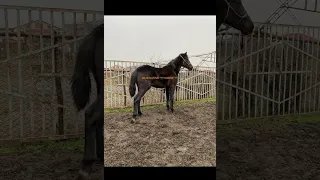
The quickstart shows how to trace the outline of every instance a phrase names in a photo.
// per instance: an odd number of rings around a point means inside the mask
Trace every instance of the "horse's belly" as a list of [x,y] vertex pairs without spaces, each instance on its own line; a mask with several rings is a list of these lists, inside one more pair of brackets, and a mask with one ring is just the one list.
[[165,82],[159,80],[155,80],[153,81],[152,82],[152,86],[158,88],[165,88]]

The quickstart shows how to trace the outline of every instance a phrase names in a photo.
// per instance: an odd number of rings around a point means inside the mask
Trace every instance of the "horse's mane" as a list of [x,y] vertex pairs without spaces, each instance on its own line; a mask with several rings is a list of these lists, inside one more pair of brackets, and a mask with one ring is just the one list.
[[177,63],[180,55],[170,61],[167,65],[168,66],[172,67],[174,69],[178,68],[177,67]]

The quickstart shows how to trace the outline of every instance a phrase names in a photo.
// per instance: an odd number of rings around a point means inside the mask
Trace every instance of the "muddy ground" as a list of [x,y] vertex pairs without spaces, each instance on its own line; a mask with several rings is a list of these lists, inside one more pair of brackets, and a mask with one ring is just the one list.
[[105,114],[105,166],[216,166],[216,151],[215,112],[216,110],[214,102],[204,102],[196,104],[187,104],[176,107],[174,113],[168,112],[165,106],[160,106],[150,109],[146,109],[142,108],[143,115],[137,119],[136,124],[131,124],[130,121],[132,114],[131,112],[125,112],[109,113]]
[[302,121],[303,117],[298,117],[294,119],[286,119],[278,118],[267,120],[257,123],[246,123],[233,126],[217,125],[217,155],[217,160],[218,164],[217,169],[217,179],[222,180],[233,179],[246,179],[251,180],[255,179],[282,180],[299,180],[303,179],[308,180],[320,180],[320,116],[316,116],[308,121]]
[[[19,149],[13,148],[1,148],[0,157],[0,180],[69,180],[73,180],[77,177],[80,166],[80,164],[83,154],[79,148],[82,148],[83,142],[79,143],[75,147],[74,143],[67,142],[69,143],[55,143],[57,144],[51,143],[47,146],[40,145],[21,147]],[[103,175],[102,167],[103,168],[102,162],[101,164],[95,163],[94,168],[94,172],[90,179],[93,180],[101,180]]]

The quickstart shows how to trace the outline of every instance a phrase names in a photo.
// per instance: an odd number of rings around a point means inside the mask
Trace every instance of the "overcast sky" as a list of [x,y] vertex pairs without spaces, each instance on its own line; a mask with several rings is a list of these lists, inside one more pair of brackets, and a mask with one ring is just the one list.
[[[105,54],[104,56],[106,60],[121,60],[144,61],[150,61],[151,57],[155,61],[164,60],[170,60],[175,58],[181,53],[188,52],[189,55],[194,55],[212,52],[215,51],[216,45],[216,21],[215,16],[104,16],[105,26]],[[199,59],[190,59],[192,64],[196,65],[200,62]]]

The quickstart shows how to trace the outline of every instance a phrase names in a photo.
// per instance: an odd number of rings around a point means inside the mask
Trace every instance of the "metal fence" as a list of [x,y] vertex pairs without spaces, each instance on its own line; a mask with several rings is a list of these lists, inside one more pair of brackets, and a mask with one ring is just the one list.
[[83,134],[83,119],[78,116],[72,102],[70,90],[70,77],[72,74],[77,46],[85,34],[97,24],[103,21],[103,12],[97,11],[28,7],[0,5],[0,42],[0,142],[4,143],[46,139],[58,139],[81,135]]
[[232,29],[220,33],[217,38],[217,119],[222,123],[236,122],[233,120],[247,119],[261,117],[295,114],[308,113],[320,110],[320,78],[319,47],[320,32],[318,27],[311,27],[288,25],[256,23],[254,33],[249,36],[242,36],[236,31]]
[[[165,64],[155,65],[151,63],[142,62],[124,61],[116,61],[106,60],[105,63],[106,67],[105,76],[105,99],[104,103],[105,108],[111,108],[132,107],[133,101],[129,94],[129,86],[131,73],[138,67],[142,65],[148,64],[156,67],[160,67]],[[216,74],[215,67],[207,67],[197,66],[191,71],[183,69],[179,72],[178,79],[177,89],[175,93],[175,101],[198,100],[196,99],[212,98],[216,97]],[[166,102],[165,95],[163,89],[155,88],[152,87],[144,96],[141,101],[141,105],[149,105],[160,104]],[[192,55],[189,60],[192,62]],[[215,57],[210,56],[211,59]],[[210,61],[214,63],[214,60]]]

